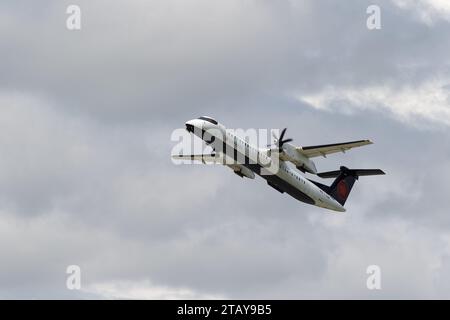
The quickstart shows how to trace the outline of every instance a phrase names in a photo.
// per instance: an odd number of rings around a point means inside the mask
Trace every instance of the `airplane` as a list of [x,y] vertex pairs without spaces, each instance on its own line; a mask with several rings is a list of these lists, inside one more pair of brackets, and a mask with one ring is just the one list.
[[[284,139],[286,128],[282,130],[279,137],[274,135],[275,147],[261,148],[250,144],[245,140],[239,137],[230,130],[213,118],[205,116],[190,120],[185,123],[186,130],[205,141],[214,151],[210,154],[172,155],[172,158],[182,160],[202,161],[204,163],[219,163],[228,166],[239,176],[254,179],[256,174],[266,180],[269,185],[281,193],[285,193],[302,202],[319,207],[339,212],[346,212],[344,206],[355,182],[360,176],[385,175],[381,169],[350,169],[342,165],[339,170],[318,173],[315,164],[311,158],[340,152],[344,152],[353,148],[372,144],[371,140],[362,140],[322,145],[298,147],[290,143],[292,139]],[[321,178],[335,178],[334,182],[329,186],[305,177],[300,172],[313,174]],[[267,168],[272,165],[276,167],[274,171],[269,172]]]

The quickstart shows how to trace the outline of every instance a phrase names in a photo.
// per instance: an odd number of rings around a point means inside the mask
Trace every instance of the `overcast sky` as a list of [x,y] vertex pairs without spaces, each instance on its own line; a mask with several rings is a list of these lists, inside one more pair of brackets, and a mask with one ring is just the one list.
[[[299,0],[283,1],[265,0],[1,1],[0,7],[0,298],[419,298],[450,298],[450,31],[450,3],[446,0]],[[268,187],[263,179],[241,179],[225,167],[193,165],[174,166],[169,156],[175,143],[169,139],[173,130],[184,126],[184,121],[203,115],[211,115],[230,128],[288,128],[287,136],[300,146],[370,138],[376,144],[315,161],[319,170],[333,170],[341,166],[385,169],[387,176],[360,178],[346,203],[347,213],[339,214],[303,204]],[[66,8],[72,3],[81,7],[81,30],[69,31],[66,27]],[[366,267],[378,264],[382,273],[382,290],[366,289]],[[66,289],[67,265],[80,265],[82,290]],[[368,30],[366,8],[373,3],[381,7],[381,30]]]

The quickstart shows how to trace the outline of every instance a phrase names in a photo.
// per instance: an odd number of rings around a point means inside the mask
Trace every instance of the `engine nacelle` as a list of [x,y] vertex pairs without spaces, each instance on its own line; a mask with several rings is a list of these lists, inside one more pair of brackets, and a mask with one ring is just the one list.
[[230,168],[233,169],[234,173],[243,178],[244,177],[246,177],[250,179],[254,179],[255,177],[255,173],[246,167],[242,165],[231,165]]
[[308,172],[314,174],[318,173],[316,167],[313,161],[306,157],[298,151],[295,146],[289,143],[285,143],[282,148],[283,148],[283,152],[280,154],[280,158],[285,161],[289,161],[293,163],[298,169],[304,172]]

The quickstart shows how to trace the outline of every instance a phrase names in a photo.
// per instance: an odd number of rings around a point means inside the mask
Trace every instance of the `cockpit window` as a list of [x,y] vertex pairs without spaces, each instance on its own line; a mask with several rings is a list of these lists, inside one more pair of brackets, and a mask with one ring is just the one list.
[[217,125],[219,123],[214,119],[206,116],[202,116],[197,119],[199,119],[207,121],[213,124]]

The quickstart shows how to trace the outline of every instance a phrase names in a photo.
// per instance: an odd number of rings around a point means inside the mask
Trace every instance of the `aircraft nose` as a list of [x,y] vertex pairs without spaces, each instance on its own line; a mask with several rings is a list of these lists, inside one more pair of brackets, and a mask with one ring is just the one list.
[[185,123],[186,129],[188,132],[193,133],[194,131],[195,126],[194,121],[195,120],[192,120],[188,121]]
[[186,123],[186,130],[191,133],[195,132],[194,131],[194,126],[192,124]]

